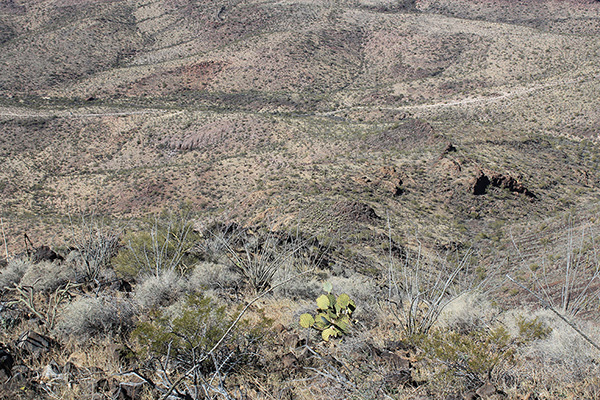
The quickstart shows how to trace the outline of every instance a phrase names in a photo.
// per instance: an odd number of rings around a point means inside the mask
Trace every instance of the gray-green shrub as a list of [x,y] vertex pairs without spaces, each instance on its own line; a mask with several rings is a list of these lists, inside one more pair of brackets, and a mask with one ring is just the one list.
[[74,336],[80,339],[85,339],[99,335],[106,334],[124,334],[132,330],[134,326],[134,318],[135,314],[133,306],[129,300],[108,296],[100,296],[98,297],[81,297],[65,307],[54,330],[54,333],[65,337]]
[[19,283],[27,271],[32,265],[29,261],[22,259],[17,258],[13,258],[8,261],[8,265],[4,269],[0,271],[0,290],[6,287],[13,287]]

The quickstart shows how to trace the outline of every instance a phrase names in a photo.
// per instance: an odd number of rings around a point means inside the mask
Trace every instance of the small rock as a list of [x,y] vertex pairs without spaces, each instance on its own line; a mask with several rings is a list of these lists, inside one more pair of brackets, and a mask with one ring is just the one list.
[[37,356],[41,355],[41,354],[46,352],[57,343],[54,340],[46,336],[37,333],[33,331],[24,331],[19,337],[16,342],[16,348],[25,353]]
[[136,373],[130,373],[121,376],[122,381],[116,385],[111,397],[111,399],[120,400],[141,400],[143,393],[149,388],[153,386],[148,381]]
[[272,329],[275,333],[280,334],[287,331],[287,329],[283,324],[279,323],[272,327]]
[[79,373],[79,369],[74,363],[67,361],[67,363],[63,366],[62,370],[63,374],[65,374],[69,376],[74,376],[78,374]]
[[41,375],[42,380],[46,381],[50,381],[64,378],[64,376],[61,372],[61,369],[55,361],[51,361],[50,363],[43,368]]
[[287,334],[284,338],[284,345],[286,349],[294,349],[298,347],[300,342],[300,339],[298,335],[294,333],[289,333],[291,334]]
[[463,394],[463,399],[466,400],[474,400],[479,398],[479,397],[474,391],[470,391]]
[[17,326],[20,321],[21,317],[18,311],[7,306],[3,304],[0,304],[0,328],[7,331]]
[[480,387],[476,390],[476,394],[484,399],[489,398],[497,393],[496,387],[492,384],[489,382],[487,382]]
[[132,292],[133,288],[131,284],[131,283],[126,280],[122,279],[118,279],[111,284],[110,289],[113,290],[121,292],[128,293]]
[[63,260],[63,257],[59,255],[47,246],[43,245],[37,248],[36,248],[32,258],[32,261],[35,263],[42,261],[49,261],[51,262],[55,260]]

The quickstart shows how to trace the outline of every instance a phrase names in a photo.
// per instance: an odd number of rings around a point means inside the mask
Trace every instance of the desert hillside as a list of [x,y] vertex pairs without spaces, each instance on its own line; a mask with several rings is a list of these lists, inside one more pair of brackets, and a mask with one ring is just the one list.
[[[279,0],[77,0],[4,0],[0,2],[0,323],[0,372],[5,369],[8,398],[274,398],[466,398],[577,398],[597,396],[596,338],[580,334],[596,329],[599,315],[597,249],[600,203],[600,2],[592,0]],[[325,281],[334,285],[323,293],[348,294],[356,306],[352,327],[337,332],[345,338],[322,342],[318,326],[302,329],[299,316],[312,309]],[[205,343],[189,332],[167,340],[176,325],[185,330],[191,319],[215,334]],[[29,330],[56,344],[39,351],[22,350]],[[116,390],[137,373],[143,395]],[[127,363],[106,349],[108,342],[129,350]],[[165,353],[165,341],[179,347],[180,355]],[[60,377],[42,374],[53,361]],[[94,376],[92,359],[100,359],[102,373]],[[232,322],[245,305],[244,324]],[[9,369],[1,361],[10,355],[15,360]],[[285,367],[264,368],[280,358]],[[228,321],[239,330],[224,335]],[[294,347],[283,340],[299,334]],[[78,374],[63,371],[70,362]],[[82,343],[94,344],[86,354]],[[69,358],[79,352],[85,360]]]

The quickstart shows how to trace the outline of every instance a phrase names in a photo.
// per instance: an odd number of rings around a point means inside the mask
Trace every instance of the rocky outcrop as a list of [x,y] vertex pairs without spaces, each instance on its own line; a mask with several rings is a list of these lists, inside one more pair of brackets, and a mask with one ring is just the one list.
[[402,186],[404,182],[403,181],[400,174],[394,166],[385,166],[367,175],[356,178],[353,179],[361,185],[367,186],[372,189],[378,189],[390,194],[395,197],[401,195],[404,191]]
[[348,221],[357,222],[369,223],[380,219],[373,208],[364,203],[352,201],[343,201],[336,203],[333,207],[332,214],[335,216],[340,217]]
[[535,198],[536,196],[515,178],[509,175],[505,175],[491,171],[487,171],[479,170],[477,175],[470,181],[470,189],[474,195],[482,195],[487,193],[487,190],[490,186],[508,190],[514,193],[522,194],[530,198]]
[[473,195],[481,195],[485,194],[487,189],[490,184],[490,180],[489,180],[488,176],[481,171],[479,171],[479,174],[471,181],[470,185]]
[[52,250],[49,246],[43,245],[36,248],[33,254],[32,258],[33,262],[47,261],[51,262],[55,260],[63,260],[63,257],[58,254]]
[[511,176],[507,176],[500,174],[493,174],[490,178],[490,182],[492,186],[507,189],[512,192],[520,193],[533,198],[536,196],[526,188],[516,179]]

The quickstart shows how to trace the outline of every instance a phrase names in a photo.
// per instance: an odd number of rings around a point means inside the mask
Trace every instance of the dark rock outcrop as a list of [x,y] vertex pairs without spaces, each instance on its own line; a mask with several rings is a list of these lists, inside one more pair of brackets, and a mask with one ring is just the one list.
[[471,180],[470,185],[471,190],[474,195],[481,195],[485,194],[490,186],[508,190],[514,193],[523,194],[527,197],[532,198],[532,199],[537,197],[514,177],[490,171],[485,171],[480,170],[477,176]]
[[35,263],[43,261],[49,261],[51,262],[55,260],[62,260],[64,258],[45,245],[36,248],[34,254],[33,252],[32,261]]
[[343,201],[336,203],[333,207],[333,214],[349,221],[367,223],[375,221],[380,219],[373,208],[364,203],[353,201]]
[[472,193],[475,195],[481,195],[485,194],[487,189],[490,184],[490,180],[489,179],[484,173],[480,171],[479,175],[474,178],[471,183]]

